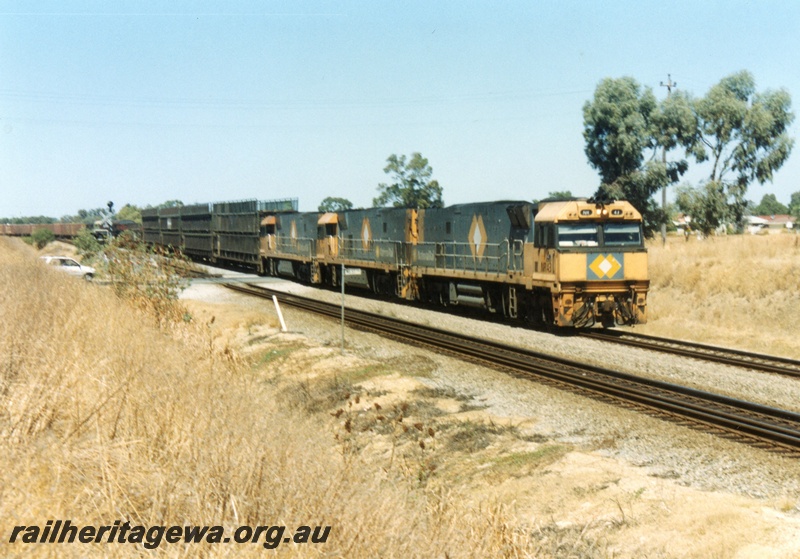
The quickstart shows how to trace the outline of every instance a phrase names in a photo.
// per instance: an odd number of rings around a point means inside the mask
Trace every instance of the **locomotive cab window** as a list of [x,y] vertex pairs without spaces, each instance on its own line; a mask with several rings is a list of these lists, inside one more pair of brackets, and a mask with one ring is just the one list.
[[326,237],[330,237],[337,236],[337,226],[336,222],[331,224],[327,224],[318,226],[318,238],[322,239]]
[[554,238],[555,236],[555,225],[551,223],[547,223],[545,224],[537,224],[537,225],[534,231],[534,242],[535,246],[539,247],[554,248],[555,244]]
[[641,226],[637,223],[606,223],[603,230],[604,245],[609,246],[642,246]]
[[558,247],[593,247],[598,246],[598,232],[596,224],[558,224]]

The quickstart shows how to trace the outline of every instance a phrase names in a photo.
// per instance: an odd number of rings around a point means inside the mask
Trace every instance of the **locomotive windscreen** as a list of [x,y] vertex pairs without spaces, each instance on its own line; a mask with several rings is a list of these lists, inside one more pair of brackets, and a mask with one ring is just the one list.
[[605,246],[641,246],[641,229],[639,223],[608,223],[604,225],[603,237]]

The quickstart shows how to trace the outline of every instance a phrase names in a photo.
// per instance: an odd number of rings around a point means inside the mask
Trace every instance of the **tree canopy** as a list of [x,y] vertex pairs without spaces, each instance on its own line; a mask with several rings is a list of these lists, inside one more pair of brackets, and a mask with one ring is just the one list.
[[392,176],[393,182],[389,184],[383,183],[378,184],[379,196],[373,199],[373,206],[377,207],[391,205],[395,207],[416,208],[428,208],[443,207],[442,188],[437,181],[431,179],[432,169],[427,159],[418,152],[414,152],[408,160],[405,155],[398,156],[394,153],[388,157],[384,172]]
[[678,188],[676,200],[677,207],[691,218],[690,227],[707,236],[714,232],[723,222],[724,218],[727,214],[727,206],[725,194],[717,188],[716,184],[708,182],[703,184],[696,188],[689,185],[683,185]]
[[168,200],[158,205],[157,207],[161,209],[161,208],[165,208],[182,207],[185,205],[181,200],[177,199],[171,199],[173,200]]
[[800,191],[792,193],[790,201],[788,208],[788,213],[794,217],[796,221],[798,227],[800,227]]
[[127,204],[122,207],[116,215],[116,218],[122,220],[130,220],[138,223],[142,222],[141,210],[136,206],[131,204]]
[[548,200],[566,200],[574,198],[574,196],[570,190],[563,191],[549,191],[547,197],[543,199],[533,199],[532,202],[534,204]]
[[620,178],[628,176],[640,170],[644,159],[644,151],[653,144],[651,118],[656,106],[656,100],[650,88],[643,90],[633,78],[625,77],[618,79],[604,78],[596,88],[593,102],[586,102],[583,107],[584,119],[584,137],[586,144],[585,151],[591,165],[598,170],[603,185],[609,186],[618,182]]
[[[583,105],[585,150],[589,163],[600,173],[601,183],[595,197],[626,198],[643,214],[646,229],[650,231],[664,219],[651,196],[663,186],[677,183],[690,165],[684,158],[668,162],[666,153],[680,148],[698,164],[711,163],[708,179],[695,188],[689,185],[682,186],[677,201],[678,207],[693,216],[700,211],[707,216],[701,220],[706,223],[741,222],[746,205],[745,194],[750,183],[771,181],[774,174],[788,158],[795,141],[788,136],[788,129],[794,119],[790,95],[785,90],[757,92],[750,72],[743,71],[724,78],[702,98],[695,99],[680,90],[658,103],[650,89],[641,87],[633,78],[605,79],[597,86],[593,100]],[[697,209],[705,203],[707,208]]]
[[335,197],[325,197],[318,207],[318,211],[323,212],[338,212],[352,209],[353,205],[351,201],[345,198]]
[[727,196],[730,218],[738,223],[742,219],[746,205],[745,196],[750,183],[771,181],[775,171],[781,167],[789,157],[794,141],[788,134],[788,129],[795,117],[791,110],[791,96],[784,90],[757,93],[753,76],[748,71],[742,71],[724,78],[710,89],[707,95],[696,102],[695,107],[699,122],[699,142],[695,143],[691,151],[698,162],[710,161],[711,165],[708,181]]
[[761,202],[753,208],[753,213],[757,215],[766,215],[787,214],[789,210],[787,206],[778,201],[774,194],[765,194],[762,198]]
[[[666,185],[676,183],[689,167],[686,161],[665,162],[665,151],[681,146],[690,148],[696,140],[696,120],[692,112],[690,97],[677,93],[659,104],[650,88],[642,88],[631,76],[617,79],[605,78],[596,88],[593,100],[583,105],[585,152],[590,164],[600,173],[601,183],[595,194],[596,198],[627,199],[642,213],[647,231],[651,232],[666,218],[651,199],[653,194]],[[662,161],[656,158],[661,153]]]
[[12,217],[6,217],[0,218],[0,223],[7,224],[26,224],[30,223],[35,224],[46,224],[53,223],[56,221],[54,217],[43,216],[38,216]]

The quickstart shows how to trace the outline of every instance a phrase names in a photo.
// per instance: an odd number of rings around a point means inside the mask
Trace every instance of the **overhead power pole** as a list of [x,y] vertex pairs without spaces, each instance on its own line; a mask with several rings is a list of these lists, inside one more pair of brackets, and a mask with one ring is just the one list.
[[[662,210],[664,214],[664,220],[661,226],[662,245],[666,245],[667,219],[668,219],[667,212],[667,184],[665,183],[662,190]],[[677,83],[673,82],[669,73],[668,75],[668,80],[666,83],[662,81],[660,85],[667,88],[669,99],[673,87],[677,87]],[[662,160],[666,170],[666,146],[663,146]]]

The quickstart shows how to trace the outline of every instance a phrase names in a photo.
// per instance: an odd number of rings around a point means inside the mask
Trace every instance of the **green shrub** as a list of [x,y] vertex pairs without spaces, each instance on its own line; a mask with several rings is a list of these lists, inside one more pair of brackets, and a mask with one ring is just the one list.
[[82,228],[74,240],[74,244],[78,251],[83,256],[91,257],[95,255],[100,251],[101,246],[89,228]]
[[30,238],[33,245],[38,249],[42,249],[49,243],[55,240],[55,236],[53,232],[47,229],[35,229]]

